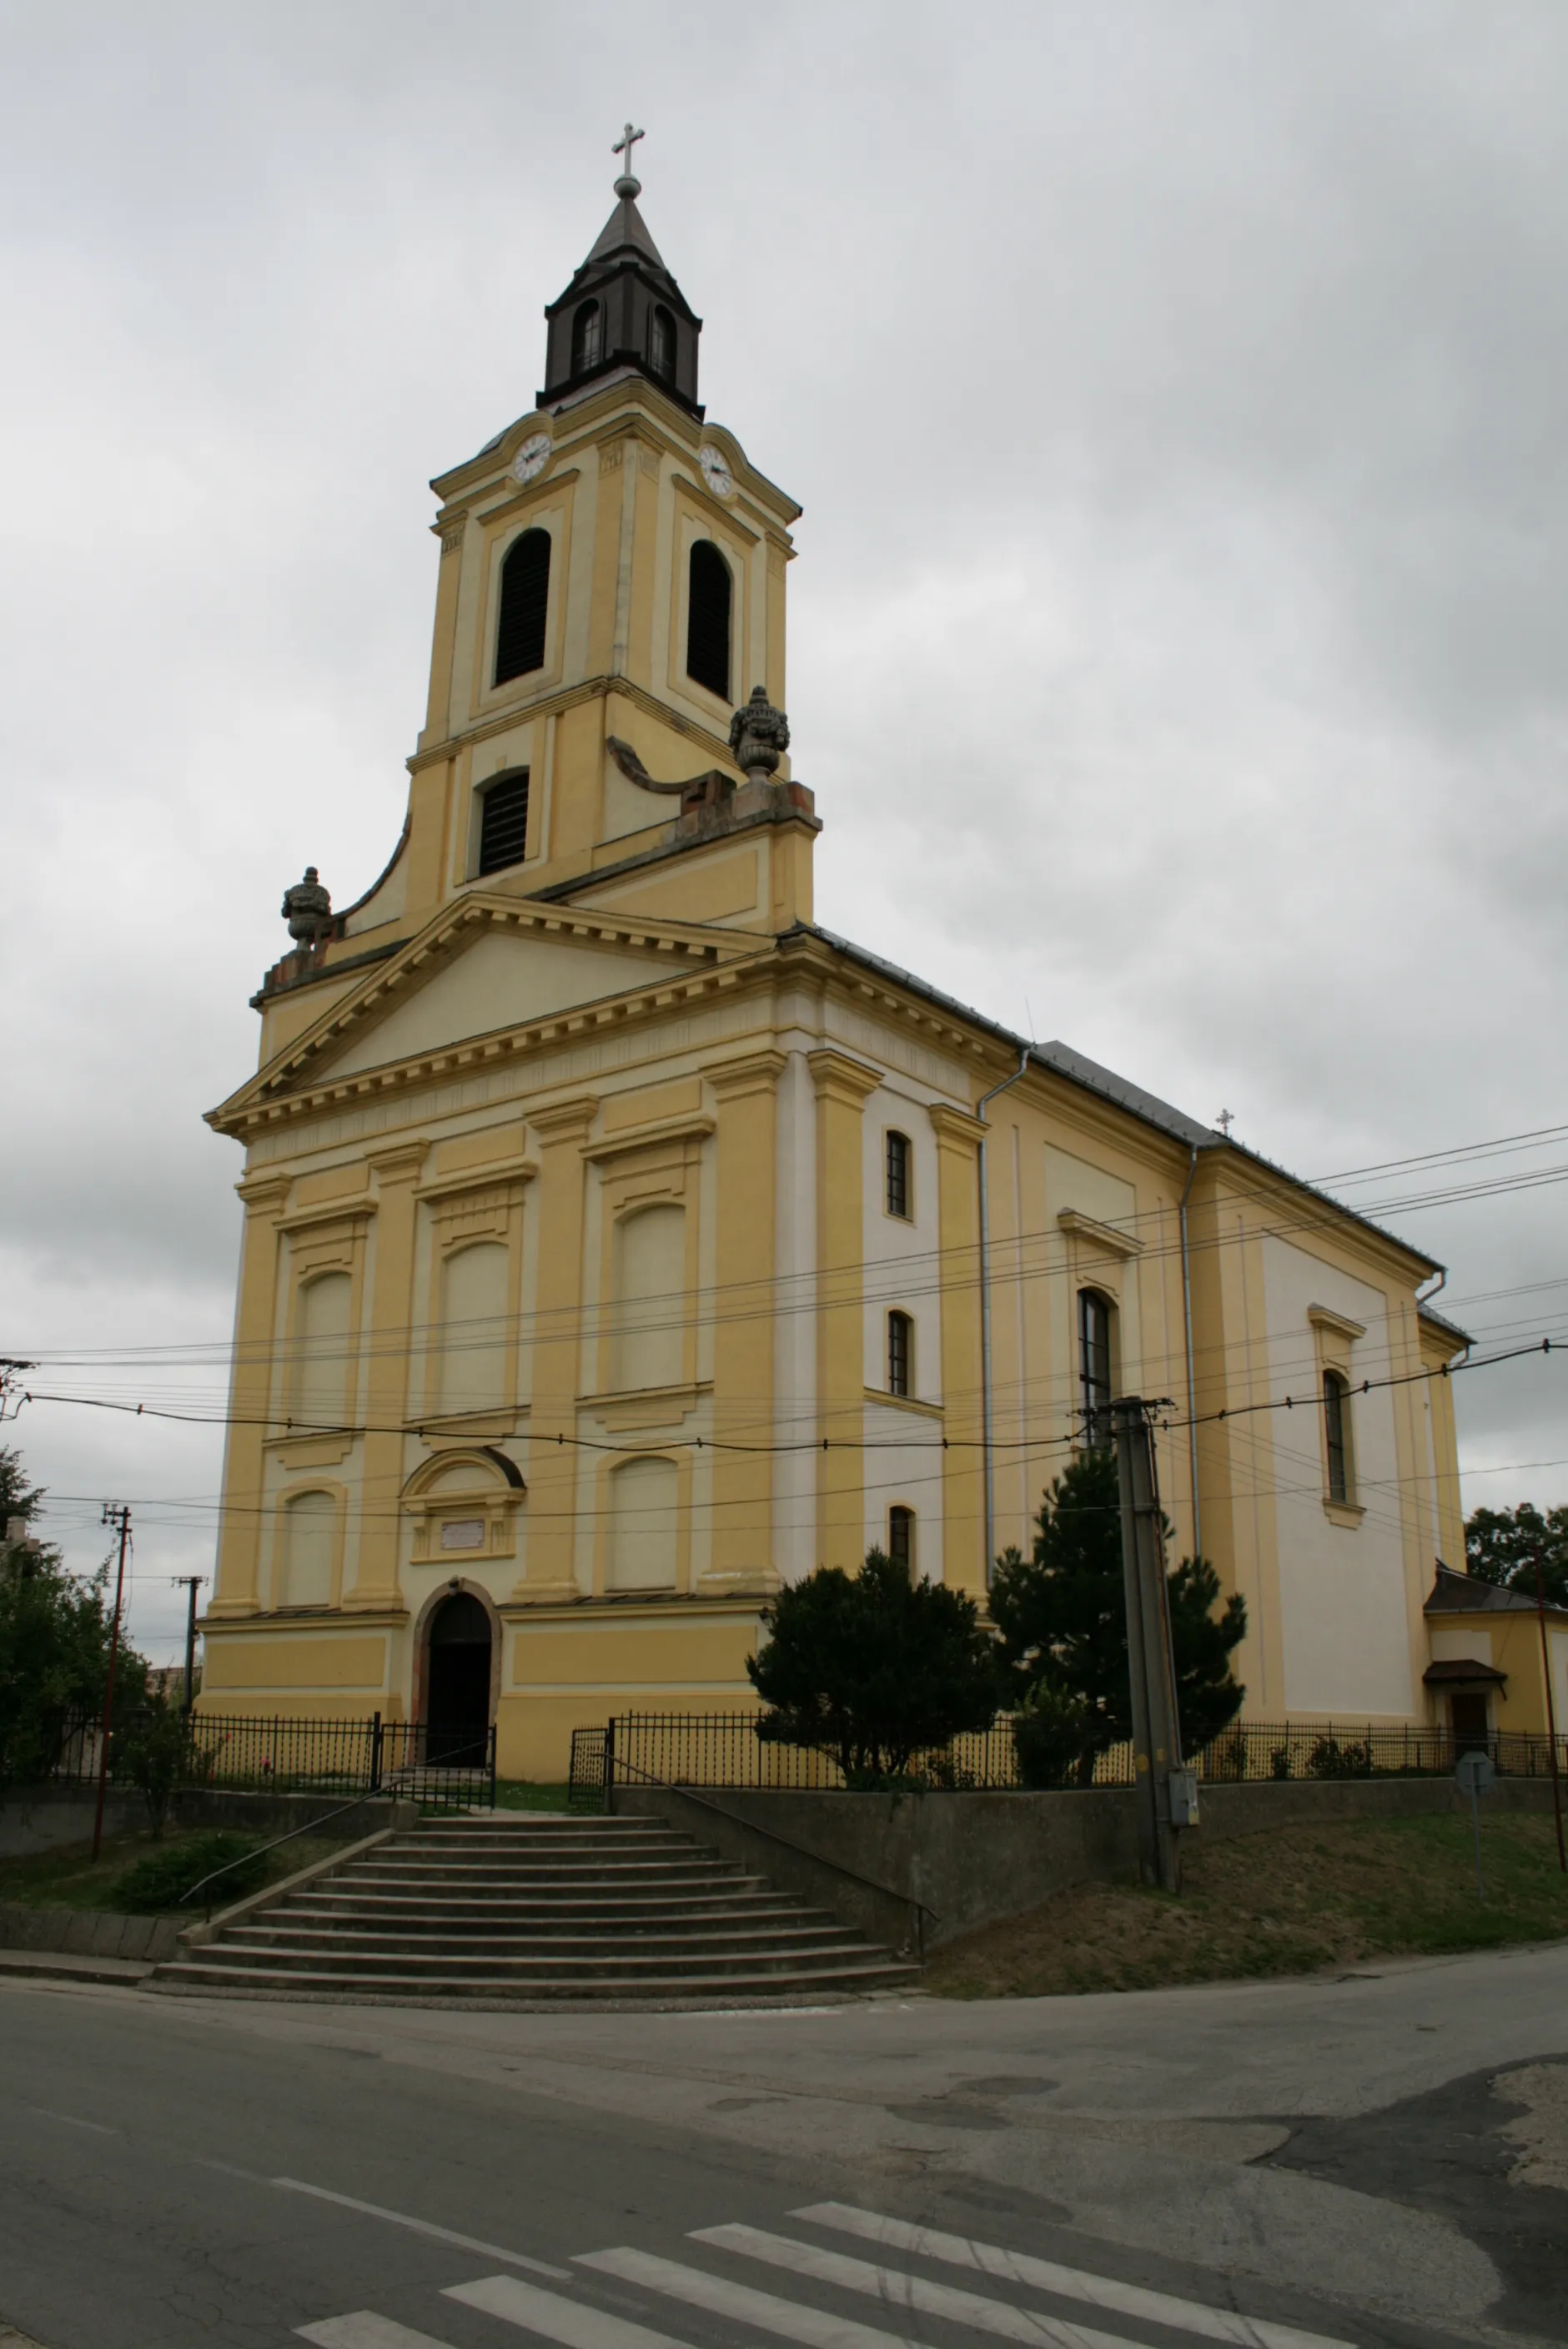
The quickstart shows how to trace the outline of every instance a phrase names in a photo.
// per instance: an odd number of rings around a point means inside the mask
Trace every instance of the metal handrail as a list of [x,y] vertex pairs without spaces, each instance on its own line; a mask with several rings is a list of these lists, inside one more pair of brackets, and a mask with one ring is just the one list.
[[375,1787],[366,1790],[346,1804],[252,1850],[210,1872],[181,1895],[177,1906],[183,1905],[207,1886],[235,1868],[245,1865],[302,1835],[308,1833],[368,1801],[389,1799],[383,1788]]
[[[934,1923],[942,1921],[940,1913],[908,1889],[891,1887],[822,1854],[782,1832],[736,1814],[693,1788],[663,1778],[617,1755],[614,1765],[618,1774],[634,1772],[641,1779],[691,1801],[726,1819],[795,1852],[848,1879],[900,1901]],[[604,1792],[607,1799],[613,1795],[613,1783],[607,1775]],[[923,1955],[923,1932],[917,1928],[915,1938]]]

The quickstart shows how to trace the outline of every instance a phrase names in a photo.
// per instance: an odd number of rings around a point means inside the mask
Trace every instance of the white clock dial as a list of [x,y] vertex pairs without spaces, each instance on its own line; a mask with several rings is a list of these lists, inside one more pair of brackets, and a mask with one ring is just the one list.
[[537,432],[523,442],[517,452],[512,464],[513,476],[519,483],[527,483],[542,471],[551,454],[552,445],[549,434]]
[[718,498],[727,499],[733,493],[734,482],[727,464],[723,455],[716,447],[706,445],[699,450],[699,463],[708,488]]

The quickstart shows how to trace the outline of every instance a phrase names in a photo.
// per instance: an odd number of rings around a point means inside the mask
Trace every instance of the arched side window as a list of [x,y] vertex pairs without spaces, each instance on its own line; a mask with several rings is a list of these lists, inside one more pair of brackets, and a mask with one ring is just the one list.
[[1354,1489],[1348,1383],[1340,1373],[1330,1371],[1324,1372],[1323,1381],[1327,1496],[1331,1502],[1346,1506],[1353,1506]]
[[493,1412],[505,1408],[509,1347],[508,1292],[509,1252],[500,1241],[483,1241],[459,1249],[448,1257],[442,1268],[439,1389],[441,1412],[448,1413]]
[[907,1397],[912,1393],[913,1369],[913,1327],[910,1315],[895,1309],[887,1316],[887,1391],[891,1395]]
[[536,528],[525,532],[511,546],[502,563],[494,677],[495,685],[544,667],[552,543],[549,532]]
[[649,327],[649,363],[652,372],[662,379],[669,381],[674,379],[676,358],[676,327],[672,314],[664,305],[655,305],[650,314]]
[[713,541],[704,539],[694,542],[689,557],[686,675],[727,703],[730,698],[730,650],[732,582],[729,565]]
[[1082,1441],[1092,1449],[1106,1449],[1110,1444],[1110,1405],[1112,1394],[1111,1305],[1099,1291],[1085,1289],[1078,1292],[1078,1370]]
[[307,1280],[299,1290],[296,1312],[295,1345],[291,1381],[291,1417],[320,1429],[335,1429],[346,1420],[352,1283],[347,1271],[327,1271]]
[[478,871],[482,875],[522,861],[526,857],[530,793],[530,771],[525,770],[491,783],[484,792],[480,815],[480,835]]
[[900,1132],[888,1130],[885,1139],[885,1211],[891,1216],[903,1219],[910,1218],[910,1170],[911,1150],[908,1137]]
[[686,1241],[685,1209],[668,1203],[647,1206],[620,1221],[614,1235],[614,1268],[615,1307],[613,1326],[612,1385],[620,1390],[676,1385],[685,1374]]
[[273,1604],[280,1607],[326,1607],[330,1604],[336,1512],[335,1498],[325,1491],[313,1491],[296,1495],[285,1505],[282,1532],[282,1555]]
[[906,1506],[895,1504],[890,1507],[888,1514],[888,1554],[892,1561],[913,1578],[914,1565],[914,1512]]
[[625,1461],[614,1469],[609,1479],[611,1500],[607,1581],[612,1590],[673,1588],[676,1581],[678,1491],[678,1472],[673,1460],[656,1457],[640,1457]]
[[580,306],[573,318],[572,346],[572,372],[574,378],[599,365],[603,351],[603,312],[597,300],[589,300]]

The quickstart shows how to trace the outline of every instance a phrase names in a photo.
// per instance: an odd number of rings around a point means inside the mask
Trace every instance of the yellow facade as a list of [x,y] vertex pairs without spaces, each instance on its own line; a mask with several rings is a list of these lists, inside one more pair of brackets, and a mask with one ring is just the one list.
[[[428,698],[398,851],[373,889],[267,975],[259,1071],[211,1120],[244,1147],[244,1233],[224,1515],[202,1702],[213,1710],[422,1717],[440,1611],[452,1591],[474,1596],[490,1628],[502,1774],[559,1777],[572,1729],[629,1708],[676,1713],[740,1705],[768,1594],[823,1561],[853,1567],[907,1510],[914,1570],[984,1596],[986,1579],[978,1166],[985,1135],[995,1546],[1017,1542],[1084,1424],[1079,1298],[1103,1301],[1116,1390],[1172,1400],[1158,1457],[1166,1509],[1249,1602],[1241,1670],[1254,1718],[1428,1719],[1424,1600],[1435,1557],[1463,1558],[1450,1384],[1435,1377],[1463,1340],[1418,1301],[1434,1265],[1252,1155],[1055,1045],[979,1121],[976,1103],[1019,1066],[1018,1040],[812,924],[813,798],[788,772],[741,771],[730,717],[753,687],[785,703],[785,581],[799,507],[753,466],[737,439],[639,364],[622,364],[552,397],[436,482],[439,554]],[[500,682],[509,558],[528,532],[550,541],[531,667]],[[724,562],[730,698],[691,674],[699,544]],[[1336,1498],[1322,1435],[1325,1372],[1346,1380],[1349,1483]],[[487,794],[511,790],[515,853],[487,869]],[[891,1375],[889,1314],[904,1316],[905,1377]],[[889,1133],[903,1137],[901,1212],[889,1187]]]

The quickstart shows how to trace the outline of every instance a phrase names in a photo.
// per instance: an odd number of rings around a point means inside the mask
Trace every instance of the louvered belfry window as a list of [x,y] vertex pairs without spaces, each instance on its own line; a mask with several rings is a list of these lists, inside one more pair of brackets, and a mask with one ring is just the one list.
[[482,805],[479,871],[481,875],[522,861],[526,854],[530,778],[527,770],[494,783],[485,794]]
[[666,380],[674,380],[676,357],[676,328],[672,314],[662,305],[655,305],[651,312],[649,325],[649,364],[654,374]]
[[686,674],[725,701],[730,699],[730,635],[732,585],[729,566],[713,542],[699,539],[692,546],[689,563]]
[[542,528],[525,532],[511,546],[502,564],[494,682],[497,686],[514,677],[542,668],[544,663],[552,538]]
[[598,301],[591,300],[577,310],[573,322],[573,343],[572,371],[574,378],[599,365],[603,348],[603,313]]

